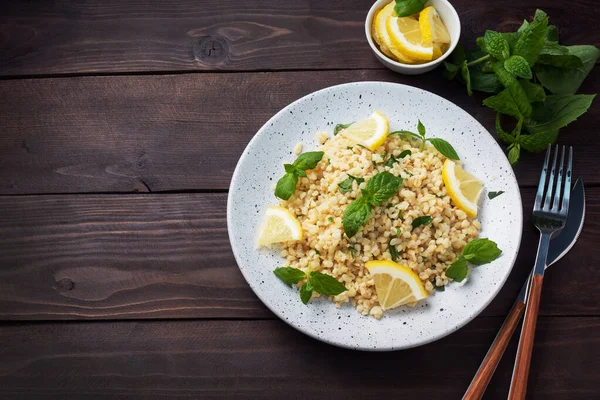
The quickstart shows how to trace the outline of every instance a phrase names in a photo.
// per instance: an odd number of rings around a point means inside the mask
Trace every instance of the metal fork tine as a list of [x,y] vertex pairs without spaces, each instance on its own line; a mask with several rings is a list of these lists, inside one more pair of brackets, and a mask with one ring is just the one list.
[[560,162],[558,175],[557,180],[557,185],[555,191],[554,199],[552,205],[552,211],[559,211],[560,207],[560,201],[562,193],[561,191],[563,178],[563,168],[566,149],[565,146],[562,146],[561,158]]
[[569,148],[568,166],[565,175],[565,183],[563,193],[563,200],[560,212],[562,215],[566,215],[568,212],[570,198],[571,190],[572,165],[573,155],[573,150],[571,146]]
[[544,210],[550,210],[553,190],[554,185],[554,181],[556,169],[556,165],[558,152],[558,146],[556,146],[555,153],[554,153],[552,169],[550,175],[548,182],[547,190],[545,199],[543,207]]
[[549,161],[551,146],[549,146],[546,154],[545,159],[544,165],[541,173],[534,205],[534,209],[541,209],[542,205],[542,200],[544,191],[547,172]]

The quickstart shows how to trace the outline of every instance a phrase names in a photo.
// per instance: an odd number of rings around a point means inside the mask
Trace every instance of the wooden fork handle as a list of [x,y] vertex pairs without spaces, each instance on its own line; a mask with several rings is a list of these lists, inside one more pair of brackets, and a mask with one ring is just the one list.
[[462,400],[477,400],[481,399],[501,359],[512,336],[525,311],[525,303],[521,301],[517,301],[512,308],[480,366],[471,383],[464,395]]
[[526,394],[528,377],[531,359],[541,294],[543,280],[543,276],[539,275],[533,275],[521,334],[509,393],[508,400],[524,400]]

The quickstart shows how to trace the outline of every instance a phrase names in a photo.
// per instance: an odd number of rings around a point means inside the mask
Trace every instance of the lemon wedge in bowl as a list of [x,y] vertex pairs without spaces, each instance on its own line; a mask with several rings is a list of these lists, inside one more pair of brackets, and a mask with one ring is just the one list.
[[374,279],[377,295],[380,305],[384,310],[394,308],[404,304],[413,303],[429,297],[419,277],[409,268],[389,260],[381,260],[379,261],[370,261],[366,263],[366,268]]
[[359,121],[340,131],[341,135],[373,151],[384,143],[388,135],[389,124],[387,118],[382,114],[376,111],[367,119]]
[[418,20],[408,17],[403,18],[391,16],[387,18],[386,24],[387,32],[391,41],[390,51],[394,52],[394,50],[398,51],[411,58],[422,61],[430,61],[433,57],[433,45],[431,40],[427,40],[423,37]]
[[301,240],[303,237],[303,231],[300,223],[293,213],[292,213],[286,208],[278,206],[272,206],[267,208],[266,212],[265,219],[259,230],[258,238],[257,242],[258,246],[262,246],[286,241]]
[[392,17],[393,19],[395,2],[392,1],[377,13],[374,19],[374,33],[373,38],[379,43],[381,51],[389,57],[397,60],[403,63],[414,64],[416,61],[404,53],[393,45],[392,40],[387,29],[387,20]]
[[483,182],[476,177],[468,173],[457,163],[447,158],[442,168],[442,179],[449,195],[458,208],[465,212],[468,216],[472,218],[476,217],[478,209],[478,202],[483,190]]
[[422,10],[419,15],[419,24],[423,40],[440,44],[449,44],[451,40],[450,35],[437,11],[432,5]]

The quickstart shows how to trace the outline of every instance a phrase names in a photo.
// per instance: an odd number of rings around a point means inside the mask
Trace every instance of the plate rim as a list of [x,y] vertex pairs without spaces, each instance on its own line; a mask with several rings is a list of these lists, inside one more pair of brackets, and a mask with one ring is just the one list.
[[312,338],[334,346],[354,350],[372,352],[396,351],[419,347],[439,340],[461,329],[482,313],[497,296],[506,283],[513,270],[520,251],[524,225],[523,216],[523,205],[520,187],[512,166],[508,171],[516,184],[518,201],[517,216],[520,222],[520,227],[516,243],[518,243],[506,274],[492,292],[488,300],[484,302],[478,310],[464,320],[448,329],[427,339],[416,343],[397,346],[383,346],[375,347],[352,346],[344,343],[328,340],[309,330],[293,324],[291,320],[282,317],[278,311],[264,300],[260,293],[240,266],[242,262],[233,245],[234,234],[232,217],[233,197],[233,192],[232,188],[241,175],[241,164],[244,158],[248,156],[248,149],[268,127],[270,123],[295,105],[310,97],[326,91],[338,88],[340,89],[351,86],[382,84],[394,86],[394,90],[401,86],[404,90],[415,90],[450,103],[467,115],[486,133],[490,136],[496,147],[500,152],[504,152],[492,134],[474,117],[461,107],[449,100],[437,94],[421,88],[405,84],[385,81],[374,81],[370,80],[349,82],[330,86],[311,92],[293,101],[278,111],[261,126],[246,145],[237,162],[228,189],[226,218],[229,243],[238,268],[248,285],[261,302],[279,319],[298,331]]

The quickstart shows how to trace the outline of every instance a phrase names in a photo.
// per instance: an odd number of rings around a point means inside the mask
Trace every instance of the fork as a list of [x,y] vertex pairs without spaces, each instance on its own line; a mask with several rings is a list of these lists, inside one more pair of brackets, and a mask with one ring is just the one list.
[[572,147],[570,147],[565,175],[564,189],[562,191],[563,170],[566,148],[562,146],[562,151],[556,186],[554,189],[558,151],[557,145],[553,159],[552,169],[546,187],[546,180],[551,152],[551,147],[549,146],[546,154],[545,161],[540,178],[533,211],[533,223],[541,233],[536,260],[528,288],[525,314],[508,398],[512,400],[525,398],[535,332],[542,288],[543,279],[549,245],[551,237],[554,233],[560,231],[565,225],[569,205],[573,154]]

